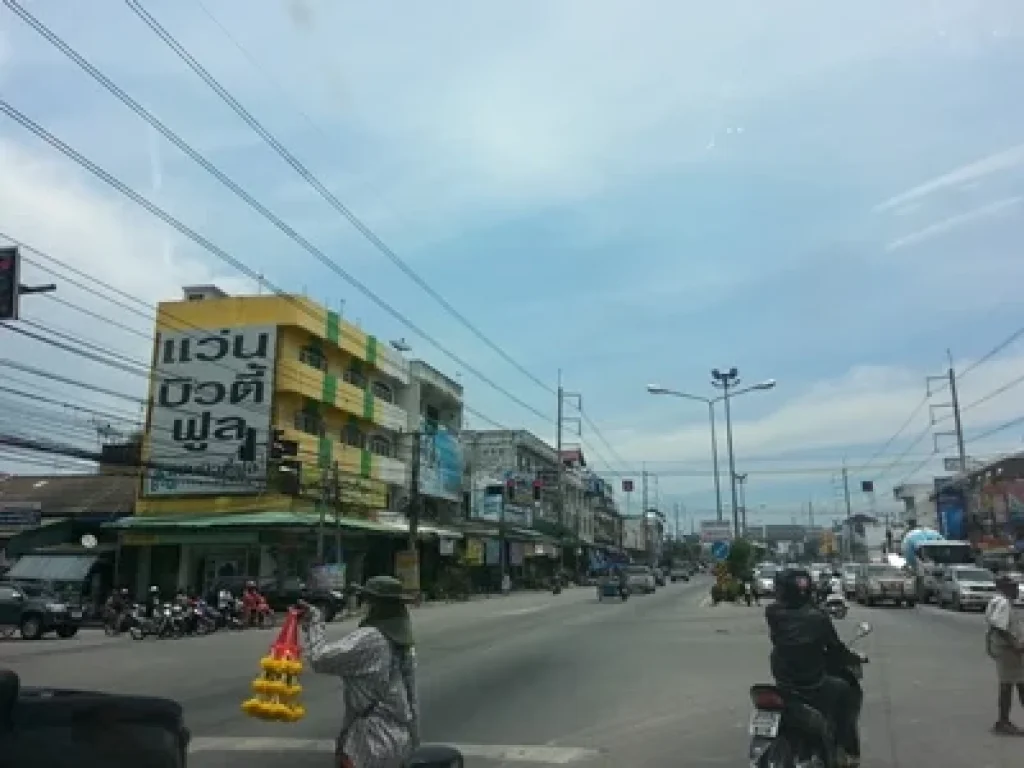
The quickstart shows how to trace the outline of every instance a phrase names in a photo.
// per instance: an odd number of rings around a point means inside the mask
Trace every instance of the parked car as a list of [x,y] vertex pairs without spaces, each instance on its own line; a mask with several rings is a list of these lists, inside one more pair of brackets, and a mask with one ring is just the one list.
[[[279,613],[296,604],[297,600],[302,599],[320,608],[326,621],[330,621],[344,609],[345,597],[343,590],[323,589],[307,587],[306,583],[297,578],[287,578],[280,582],[275,579],[262,579],[258,581],[257,586],[273,610]],[[236,597],[240,596],[248,579],[240,576],[219,580],[212,585],[205,599],[212,605],[217,605],[217,596],[222,589],[226,589]]]
[[987,569],[969,565],[950,565],[945,571],[939,586],[938,600],[940,607],[949,607],[958,611],[977,609],[984,610],[988,603],[996,594],[995,575]]
[[691,574],[689,567],[676,567],[671,569],[670,574],[670,578],[672,582],[680,581],[689,581]]
[[860,564],[856,580],[855,593],[857,602],[870,607],[880,602],[889,601],[912,608],[917,602],[915,581],[908,570],[883,563]]
[[631,565],[626,567],[627,586],[631,593],[638,593],[649,594],[656,591],[656,583],[654,575],[650,567],[642,565]]
[[11,633],[18,630],[24,639],[36,641],[52,631],[62,638],[70,638],[76,635],[80,627],[82,616],[81,609],[71,608],[50,593],[25,587],[14,583],[0,584],[0,634]]

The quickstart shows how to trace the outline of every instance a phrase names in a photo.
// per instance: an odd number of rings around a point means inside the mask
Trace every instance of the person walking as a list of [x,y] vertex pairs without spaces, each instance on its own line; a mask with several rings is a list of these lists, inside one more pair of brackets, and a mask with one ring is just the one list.
[[344,708],[340,731],[336,739],[336,768],[400,768],[419,744],[419,704],[416,683],[416,662],[411,621],[407,605],[412,600],[405,596],[401,582],[387,575],[370,578],[358,591],[368,606],[367,614],[357,629],[337,641],[327,642],[325,625],[320,609],[301,602],[303,645],[312,670],[318,673],[336,676],[341,679]]
[[992,730],[997,734],[1022,736],[1024,732],[1010,720],[1013,693],[1016,688],[1020,703],[1024,708],[1024,620],[1019,609],[1013,607],[1013,600],[1017,597],[1019,587],[1007,574],[1000,574],[996,580],[997,594],[986,607],[985,615],[988,631],[986,636],[988,653],[995,660],[998,682],[998,719]]

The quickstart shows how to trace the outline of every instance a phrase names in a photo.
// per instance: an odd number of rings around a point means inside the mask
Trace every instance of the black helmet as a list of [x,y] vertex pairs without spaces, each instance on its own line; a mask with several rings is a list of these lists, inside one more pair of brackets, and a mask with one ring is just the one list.
[[810,603],[812,598],[813,582],[811,575],[807,570],[800,568],[793,568],[782,571],[776,578],[776,600],[785,607],[797,608]]

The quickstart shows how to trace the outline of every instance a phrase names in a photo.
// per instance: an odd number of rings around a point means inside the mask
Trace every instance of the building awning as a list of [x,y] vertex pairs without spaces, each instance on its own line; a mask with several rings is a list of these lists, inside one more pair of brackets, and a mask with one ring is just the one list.
[[[138,531],[178,530],[187,529],[195,530],[286,527],[311,527],[319,525],[320,514],[289,511],[267,511],[248,513],[194,516],[189,515],[133,516],[108,523],[103,527],[117,530]],[[394,525],[357,518],[342,517],[338,520],[329,514],[326,523],[333,527],[337,525],[346,529],[389,534],[401,533]]]
[[[317,527],[320,523],[320,515],[315,512],[277,511],[196,516],[190,515],[133,516],[124,518],[105,524],[104,528],[122,531],[149,532],[176,530],[202,530],[225,529]],[[344,529],[397,536],[408,535],[408,526],[403,522],[380,522],[360,518],[344,517],[337,519],[329,513],[325,523],[330,527],[340,526]],[[419,525],[421,535],[434,535],[450,538],[461,538],[461,533],[430,525]]]
[[30,554],[21,557],[11,568],[5,577],[11,580],[63,582],[77,582],[84,581],[99,558],[94,555],[71,555]]

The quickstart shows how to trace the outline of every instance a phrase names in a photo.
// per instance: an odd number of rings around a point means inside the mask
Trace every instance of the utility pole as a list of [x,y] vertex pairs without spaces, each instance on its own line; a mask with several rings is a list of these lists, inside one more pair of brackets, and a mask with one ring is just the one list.
[[853,537],[851,496],[850,495],[848,471],[844,462],[842,470],[843,488],[846,512],[846,533],[844,537],[845,547],[847,554],[846,561],[853,561]]
[[557,490],[556,494],[557,516],[559,527],[559,579],[564,568],[565,535],[567,528],[565,508],[564,465],[562,453],[563,447],[564,427],[567,422],[574,425],[578,436],[582,434],[582,416],[570,417],[565,416],[565,405],[567,401],[575,407],[577,411],[582,411],[582,397],[580,393],[565,392],[562,383],[562,372],[559,368],[558,377],[556,427],[556,454]]
[[[951,351],[947,350],[949,365],[946,375],[942,376],[932,376],[926,378],[926,392],[929,397],[948,385],[950,392],[950,401],[946,403],[935,404],[930,407],[932,425],[937,424],[939,420],[935,418],[935,409],[951,408],[954,422],[954,430],[934,433],[933,438],[935,451],[938,452],[938,441],[941,436],[954,436],[957,442],[959,470],[963,474],[967,473],[967,460],[964,441],[955,371]],[[932,390],[932,386],[941,381],[938,389]]]
[[676,541],[680,541],[680,505],[678,501],[674,505],[674,537]]
[[319,508],[319,517],[317,533],[317,560],[320,565],[324,565],[325,530],[326,522],[326,512],[329,501],[329,467],[325,463],[321,468]]
[[648,506],[648,475],[644,463],[642,471],[642,522],[643,544],[645,559],[649,562],[650,558],[648,526],[647,512]]
[[411,448],[411,474],[408,508],[407,512],[409,529],[408,546],[408,551],[417,554],[417,568],[418,566],[418,540],[420,509],[420,480],[421,444],[422,434],[419,430],[409,434],[413,441]]
[[342,507],[340,477],[339,465],[339,461],[334,461],[332,471],[332,493],[334,508],[335,532],[335,564],[340,564],[342,561],[342,528],[341,524],[342,516]]
[[954,427],[957,441],[960,470],[961,474],[966,474],[967,470],[967,460],[961,418],[961,414],[958,396],[956,377],[951,351],[947,349],[947,354],[949,362],[948,374],[951,396],[951,404],[953,412],[954,422]]
[[813,502],[809,500],[808,505],[808,520],[810,528],[814,528],[814,517]]

